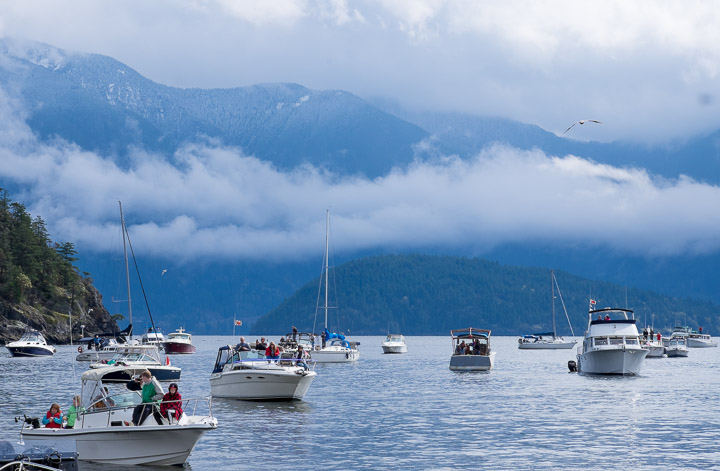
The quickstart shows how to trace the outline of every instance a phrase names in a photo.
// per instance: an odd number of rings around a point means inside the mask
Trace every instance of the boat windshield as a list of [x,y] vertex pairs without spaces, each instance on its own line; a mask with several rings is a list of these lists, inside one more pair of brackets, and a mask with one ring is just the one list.
[[22,341],[33,342],[44,342],[44,337],[38,332],[28,332],[23,335],[20,340]]
[[171,340],[184,340],[189,341],[191,337],[190,338],[190,334],[180,333],[172,333],[168,335],[168,339]]

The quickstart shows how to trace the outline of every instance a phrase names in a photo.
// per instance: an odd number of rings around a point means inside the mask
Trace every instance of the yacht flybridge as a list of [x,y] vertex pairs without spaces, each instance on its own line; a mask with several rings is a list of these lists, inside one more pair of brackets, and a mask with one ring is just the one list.
[[589,310],[588,327],[584,337],[582,346],[578,347],[577,359],[578,372],[585,374],[610,375],[639,375],[649,350],[642,348],[633,311],[628,309],[608,308],[595,310]]

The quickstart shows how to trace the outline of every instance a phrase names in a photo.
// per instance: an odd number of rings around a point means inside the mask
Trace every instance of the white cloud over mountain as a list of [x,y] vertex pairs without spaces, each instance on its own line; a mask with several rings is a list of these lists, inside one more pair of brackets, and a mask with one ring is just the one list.
[[340,177],[309,166],[282,173],[268,163],[242,153],[241,149],[222,147],[210,142],[181,148],[170,163],[161,157],[137,150],[127,170],[109,160],[60,141],[51,145],[38,142],[24,124],[17,106],[4,98],[0,100],[0,153],[0,187],[19,182],[25,190],[11,197],[25,203],[33,214],[42,215],[55,240],[72,241],[85,249],[108,250],[107,241],[119,235],[117,200],[122,201],[136,250],[174,259],[216,258],[296,260],[316,257],[324,238],[324,210],[331,206],[335,251],[344,252],[367,249],[442,247],[473,248],[478,255],[503,242],[546,242],[561,245],[606,247],[635,255],[656,256],[720,251],[720,188],[682,177],[676,180],[657,179],[642,169],[615,167],[599,164],[578,156],[556,156],[499,146],[488,148],[468,162],[451,157],[395,171],[378,179]]

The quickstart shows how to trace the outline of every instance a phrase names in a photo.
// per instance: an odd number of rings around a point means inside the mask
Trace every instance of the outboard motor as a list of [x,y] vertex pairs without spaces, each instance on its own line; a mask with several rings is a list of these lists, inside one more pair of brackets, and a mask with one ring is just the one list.
[[569,362],[568,360],[568,366],[569,372],[574,373],[572,372],[577,372],[577,365],[575,361],[574,360],[570,360]]

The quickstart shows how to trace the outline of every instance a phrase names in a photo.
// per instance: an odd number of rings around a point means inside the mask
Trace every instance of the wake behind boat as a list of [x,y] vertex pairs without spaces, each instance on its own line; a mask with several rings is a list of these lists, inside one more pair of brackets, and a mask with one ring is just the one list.
[[582,347],[578,347],[577,360],[578,373],[586,374],[609,375],[635,375],[639,374],[649,351],[641,347],[633,311],[628,309],[606,308],[597,310],[589,309],[589,320]]
[[[183,400],[184,411],[177,420],[171,413],[164,417],[152,412],[139,426],[126,425],[132,421],[134,407],[141,403],[139,391],[130,391],[117,385],[106,385],[103,380],[104,369],[85,371],[82,376],[81,402],[74,428],[36,428],[37,419],[25,420],[20,436],[27,442],[57,443],[59,448],[66,448],[68,443],[75,443],[78,459],[103,463],[123,465],[183,465],[191,452],[204,433],[217,428],[217,420],[212,415],[210,398]],[[196,415],[195,411],[200,409],[207,405],[207,415]],[[115,388],[115,393],[105,392],[106,387]],[[156,390],[162,391],[162,387],[156,382]],[[161,403],[155,403],[149,407],[156,407]]]

